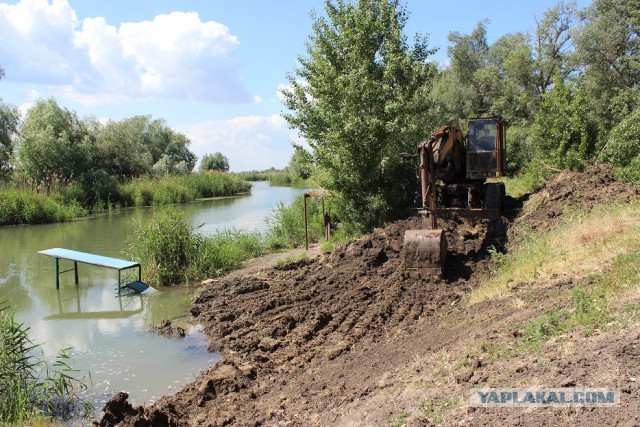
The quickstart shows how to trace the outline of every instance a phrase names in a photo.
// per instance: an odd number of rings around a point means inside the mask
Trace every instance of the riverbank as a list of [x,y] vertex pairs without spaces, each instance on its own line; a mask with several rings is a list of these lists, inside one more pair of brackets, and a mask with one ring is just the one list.
[[30,189],[19,189],[11,187],[0,190],[0,225],[37,224],[64,222],[107,211],[115,211],[127,207],[156,206],[187,203],[197,200],[240,195],[250,191],[251,184],[232,174],[206,172],[183,175],[169,175],[159,178],[138,178],[121,184],[112,178],[104,176],[101,180],[95,179],[91,181],[60,188],[47,194],[43,192]]
[[[609,169],[598,166],[583,173],[564,173],[552,179],[537,193],[511,202],[505,219],[470,221],[454,217],[443,221],[451,253],[444,280],[416,280],[403,278],[401,253],[403,230],[419,226],[413,219],[401,221],[358,240],[339,245],[332,253],[289,263],[255,273],[240,273],[214,282],[194,301],[191,313],[211,339],[210,349],[224,355],[222,360],[176,394],[145,408],[130,408],[121,397],[109,403],[103,426],[123,420],[125,424],[186,425],[205,423],[212,425],[278,424],[295,425],[448,424],[482,425],[498,419],[525,426],[546,422],[601,423],[637,419],[640,390],[637,384],[637,347],[640,306],[637,287],[640,277],[635,260],[640,224],[637,187],[615,181]],[[574,408],[568,412],[544,408],[481,409],[468,407],[467,398],[476,387],[513,387],[530,385],[550,387],[611,387],[621,390],[624,405],[614,408]],[[486,285],[515,264],[532,239],[573,242],[578,254],[591,254],[583,264],[574,252],[548,252],[533,271],[519,273],[517,281],[505,281],[498,292],[481,293]],[[626,274],[633,283],[615,289],[606,287],[606,277],[623,278]],[[569,268],[549,261],[562,258],[577,269]],[[601,220],[616,227],[593,228]],[[591,360],[595,353],[607,363]],[[617,207],[610,214],[606,207]]]

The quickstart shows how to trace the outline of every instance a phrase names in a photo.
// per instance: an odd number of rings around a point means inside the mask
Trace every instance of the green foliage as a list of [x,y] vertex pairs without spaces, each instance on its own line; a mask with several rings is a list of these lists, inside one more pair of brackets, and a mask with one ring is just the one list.
[[181,213],[170,209],[155,215],[146,225],[140,225],[132,237],[128,240],[126,255],[141,261],[146,279],[150,284],[162,286],[183,284],[215,275],[237,268],[242,261],[252,257],[259,256],[262,252],[260,236],[256,233],[246,233],[235,231],[226,231],[210,237],[205,237],[195,232],[189,223]]
[[564,1],[560,0],[555,6],[547,10],[537,24],[535,35],[536,42],[534,46],[535,52],[533,76],[534,85],[538,94],[545,95],[553,86],[555,80],[565,81],[570,74],[575,70],[576,66],[571,47],[572,30],[577,19],[577,13],[575,1]]
[[[269,226],[266,238],[267,247],[272,250],[288,247],[296,247],[304,244],[305,240],[304,215],[304,196],[299,196],[288,206],[281,203],[276,207],[266,221]],[[313,198],[307,198],[307,214],[308,218],[309,242],[317,242],[324,234],[324,230],[321,200]]]
[[18,190],[14,188],[7,188],[5,189],[0,189],[0,225],[29,224],[34,224],[69,221],[74,218],[86,215],[86,211],[77,202],[73,202],[66,203],[61,196],[49,196],[30,190]]
[[622,167],[628,167],[635,159],[636,163],[640,157],[640,109],[626,118],[611,130],[603,154],[604,159],[617,166]]
[[609,130],[637,108],[639,98],[638,89],[640,81],[640,61],[639,57],[640,47],[640,18],[638,14],[640,7],[640,0],[594,0],[582,15],[584,24],[577,29],[574,43],[584,74],[592,108],[589,112],[605,130]]
[[68,364],[68,349],[62,349],[51,366],[37,353],[42,350],[29,338],[29,327],[15,321],[13,312],[0,314],[0,363],[0,423],[21,425],[42,415],[66,419],[81,410],[87,412],[92,409],[92,405],[81,401],[77,394],[80,389],[86,388],[84,381],[73,376],[77,371],[72,370]]
[[294,144],[294,152],[292,156],[287,169],[289,170],[294,177],[305,180],[311,177],[314,171],[315,167],[311,153],[309,152],[301,146]]
[[203,198],[230,196],[250,191],[250,184],[233,175],[218,173],[206,173],[183,175],[168,175],[162,178],[143,177],[123,184],[118,183],[115,177],[107,175],[104,170],[86,172],[78,185],[60,188],[57,192],[49,196],[29,189],[21,190],[11,187],[0,190],[0,225],[62,222],[87,215],[88,209],[96,211],[129,206],[145,206],[184,203]]
[[166,174],[186,174],[192,171],[196,162],[196,156],[188,148],[190,141],[182,134],[175,132],[161,119],[152,120],[150,116],[136,116],[119,121],[111,121],[96,130],[96,141],[92,151],[93,163],[93,170],[103,169],[111,176],[115,176],[121,181],[145,175],[162,176]]
[[628,166],[616,170],[614,175],[618,179],[630,182],[640,186],[640,157],[635,157]]
[[189,269],[194,254],[195,244],[195,237],[191,226],[185,218],[176,211],[168,210],[154,216],[146,226],[139,227],[127,244],[128,250],[127,255],[141,262],[148,282],[154,285],[171,285],[189,282]]
[[562,168],[580,168],[580,161],[591,158],[596,153],[597,133],[597,127],[589,118],[589,106],[588,97],[584,89],[579,83],[570,82],[566,84],[558,80],[552,91],[548,92],[544,98],[532,130],[532,138],[538,152],[537,155],[554,166]]
[[507,127],[506,134],[507,151],[506,155],[507,159],[507,169],[509,173],[513,175],[529,166],[531,161],[536,155],[536,148],[534,145],[532,135],[532,127],[527,125],[516,125]]
[[11,171],[11,166],[10,161],[12,157],[14,148],[14,139],[16,136],[20,117],[18,109],[5,103],[0,100],[0,179],[6,179],[9,175]]
[[221,153],[217,152],[213,154],[206,154],[202,157],[200,167],[200,171],[212,171],[229,172],[229,163],[228,158]]
[[151,178],[145,177],[136,179],[122,185],[120,199],[128,204],[139,206],[162,205],[190,202],[196,199],[203,198],[230,196],[240,193],[250,191],[250,184],[233,175],[221,173],[200,173],[187,175],[167,176],[160,178]]
[[364,0],[354,3],[339,0],[325,2],[326,17],[313,14],[313,32],[307,43],[307,56],[298,58],[300,65],[293,75],[289,75],[290,89],[283,91],[285,105],[290,111],[285,117],[291,126],[299,130],[309,143],[319,167],[326,170],[329,179],[321,185],[343,194],[350,208],[344,211],[350,221],[362,224],[367,228],[381,223],[386,213],[408,203],[414,185],[413,166],[401,160],[399,154],[405,151],[413,151],[417,142],[424,135],[423,120],[429,109],[429,102],[423,91],[431,79],[435,69],[424,61],[431,52],[427,47],[426,38],[417,37],[414,47],[408,46],[403,30],[407,17],[406,11],[398,3],[385,0]]
[[[266,245],[269,250],[274,250],[302,246],[305,241],[304,216],[304,196],[299,196],[289,205],[279,204],[272,212],[266,221],[269,227],[266,237]],[[353,227],[353,223],[343,223],[341,214],[345,205],[340,198],[333,195],[325,200],[325,209],[330,213],[332,226],[331,242],[335,243],[358,237],[362,234],[360,229]],[[308,233],[309,243],[316,243],[324,241],[324,220],[322,210],[322,200],[315,198],[307,198]],[[323,251],[332,250],[332,244],[323,246]]]
[[18,156],[20,160],[19,165],[34,183],[43,186],[49,192],[57,183],[68,184],[80,177],[85,170],[89,157],[89,146],[90,136],[86,127],[78,118],[75,112],[59,106],[53,97],[45,101],[40,99],[28,112],[20,127],[20,134]]

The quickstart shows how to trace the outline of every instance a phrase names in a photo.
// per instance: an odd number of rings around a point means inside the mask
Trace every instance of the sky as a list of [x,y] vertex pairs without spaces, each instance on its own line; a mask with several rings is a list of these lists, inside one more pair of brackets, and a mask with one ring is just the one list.
[[[287,74],[295,71],[297,57],[305,54],[305,42],[311,33],[311,11],[323,12],[324,0],[21,0],[0,2],[0,67],[6,71],[0,83],[0,98],[25,112],[36,100],[55,97],[60,105],[77,112],[80,117],[93,116],[103,122],[150,114],[155,119],[164,119],[169,127],[186,135],[191,141],[190,149],[200,158],[207,153],[221,152],[228,157],[232,171],[255,170],[286,166],[293,152],[291,142],[301,142],[296,130],[290,129],[281,115],[284,110],[278,90],[287,85]],[[410,15],[405,30],[410,42],[416,33],[429,35],[430,45],[440,49],[431,59],[444,66],[448,65],[447,35],[453,31],[468,35],[482,19],[488,19],[487,36],[489,44],[503,35],[518,32],[535,32],[535,19],[556,4],[556,0],[403,0]],[[577,0],[578,7],[587,7],[591,0]]]

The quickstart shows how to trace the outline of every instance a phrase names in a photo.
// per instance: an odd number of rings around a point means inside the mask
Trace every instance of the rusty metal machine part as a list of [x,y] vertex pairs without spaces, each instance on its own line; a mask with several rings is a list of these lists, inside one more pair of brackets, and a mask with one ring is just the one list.
[[[405,275],[413,277],[442,276],[446,259],[447,243],[443,230],[437,228],[437,212],[447,212],[470,218],[492,218],[500,215],[504,193],[504,183],[485,183],[486,178],[503,176],[505,166],[505,127],[501,120],[494,118],[469,120],[468,140],[465,148],[460,128],[456,123],[450,123],[436,131],[429,140],[418,143],[420,162],[418,174],[421,184],[422,205],[416,212],[426,220],[424,230],[406,230],[403,244],[405,267]],[[436,185],[439,180],[443,184]]]
[[443,230],[439,229],[431,230],[428,229],[424,230],[409,230],[405,231],[403,248],[405,265],[404,266],[405,275],[412,278],[418,279],[430,277],[440,277],[444,273],[444,269],[447,251],[447,242]]

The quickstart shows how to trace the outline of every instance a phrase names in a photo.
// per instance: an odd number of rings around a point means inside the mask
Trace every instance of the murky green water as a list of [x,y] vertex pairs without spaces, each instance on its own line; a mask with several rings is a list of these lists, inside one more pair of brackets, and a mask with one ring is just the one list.
[[[38,255],[36,251],[57,247],[121,258],[125,240],[140,223],[144,223],[154,210],[148,208],[128,210],[124,212],[71,223],[0,228],[0,299],[7,299],[16,306],[16,319],[30,326],[33,339],[41,344],[47,357],[54,357],[62,347],[70,347],[74,367],[91,373],[92,382],[87,394],[98,410],[113,393],[122,390],[130,393],[130,400],[137,404],[153,402],[162,395],[170,393],[194,378],[199,371],[214,364],[219,356],[206,351],[206,338],[193,326],[184,340],[165,338],[148,331],[148,327],[163,320],[183,317],[189,311],[192,288],[163,288],[160,293],[118,297],[114,287],[118,277],[115,270],[79,264],[79,286],[75,286],[72,272],[61,275],[60,290],[55,290],[54,258]],[[287,203],[304,190],[281,187],[271,187],[266,183],[255,183],[251,195],[195,203],[181,207],[196,227],[201,225],[200,232],[207,234],[230,228],[264,231],[266,227],[264,220],[279,202]],[[61,271],[74,265],[61,260]]]

